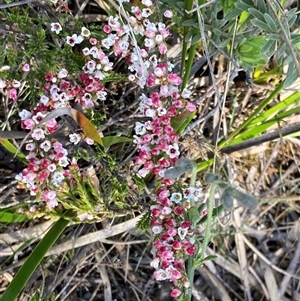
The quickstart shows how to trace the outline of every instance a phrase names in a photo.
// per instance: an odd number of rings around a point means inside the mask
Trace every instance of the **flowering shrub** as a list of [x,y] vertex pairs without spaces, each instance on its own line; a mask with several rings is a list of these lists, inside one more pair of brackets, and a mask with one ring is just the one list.
[[[202,188],[192,180],[191,186],[184,186],[176,179],[182,172],[194,170],[192,165],[182,169],[183,163],[179,159],[180,154],[178,142],[179,137],[172,125],[172,120],[185,111],[192,112],[197,108],[188,100],[192,92],[181,86],[183,80],[173,70],[173,66],[167,59],[167,39],[171,33],[164,22],[153,22],[157,14],[154,4],[151,0],[142,0],[143,8],[131,6],[132,15],[125,20],[110,16],[107,24],[103,26],[104,38],[98,39],[84,26],[80,31],[64,37],[64,42],[69,48],[81,43],[83,59],[82,72],[69,72],[65,67],[56,72],[48,72],[44,74],[43,92],[36,106],[30,110],[23,109],[19,114],[22,128],[29,131],[33,142],[26,143],[28,165],[17,177],[21,184],[34,196],[49,208],[56,208],[61,202],[65,209],[75,209],[79,220],[91,220],[97,217],[96,204],[82,208],[70,205],[66,200],[66,190],[72,191],[84,179],[85,175],[80,173],[75,159],[70,157],[65,146],[52,136],[58,129],[58,124],[55,118],[45,118],[49,113],[62,108],[71,108],[71,102],[77,103],[84,109],[92,109],[97,101],[105,101],[107,95],[104,84],[105,79],[115,67],[107,54],[111,51],[118,57],[122,57],[128,63],[129,81],[137,84],[147,92],[139,96],[139,112],[149,120],[136,123],[134,141],[138,149],[135,162],[139,167],[138,176],[144,178],[149,174],[155,175],[157,182],[150,214],[150,224],[154,237],[154,258],[150,265],[155,269],[154,276],[157,281],[168,280],[174,285],[170,295],[181,300],[190,300],[194,267],[199,251],[199,247],[194,236],[194,229],[204,214],[196,203],[202,201]],[[8,97],[14,101],[18,101],[18,89],[21,83],[15,80],[12,82],[1,79],[0,83],[2,88],[8,89]],[[76,145],[82,140],[89,144],[94,144],[93,138],[73,133],[69,135],[69,142]],[[59,22],[50,24],[50,30],[57,36],[64,33],[64,28]],[[171,10],[165,10],[164,19],[172,17]],[[23,72],[30,72],[30,65],[23,65]],[[189,261],[187,270],[185,260]],[[71,200],[77,199],[75,194]],[[80,193],[84,195],[84,188]]]

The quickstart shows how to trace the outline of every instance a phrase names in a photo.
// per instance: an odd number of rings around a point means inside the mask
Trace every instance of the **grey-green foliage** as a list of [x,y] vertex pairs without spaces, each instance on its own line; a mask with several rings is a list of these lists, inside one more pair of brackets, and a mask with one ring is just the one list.
[[225,206],[227,208],[232,208],[234,199],[235,199],[239,202],[238,203],[244,206],[249,208],[253,208],[258,204],[257,200],[253,197],[235,188],[230,184],[226,182],[220,181],[218,175],[212,174],[213,173],[209,173],[205,175],[205,182],[212,184],[213,183],[218,185],[222,192],[221,197],[221,201]]
[[[226,53],[228,57],[242,67],[245,71],[253,71],[255,67],[266,65],[269,59],[273,56],[279,66],[288,65],[287,77],[285,85],[290,85],[298,76],[296,71],[291,48],[297,56],[299,50],[298,43],[299,45],[300,35],[297,33],[293,33],[291,28],[295,23],[297,19],[297,9],[295,8],[283,12],[281,6],[274,0],[270,0],[275,11],[276,16],[268,3],[270,1],[260,0],[220,0],[202,8],[201,13],[203,20],[205,37],[208,42],[208,49],[210,53],[214,52],[217,47],[221,53]],[[184,38],[194,44],[201,41],[201,35],[199,31],[200,26],[197,12],[190,14],[190,19],[181,21],[181,25],[190,27],[189,33]],[[168,2],[174,9],[181,10],[183,1]],[[287,44],[284,35],[289,39],[290,45]]]

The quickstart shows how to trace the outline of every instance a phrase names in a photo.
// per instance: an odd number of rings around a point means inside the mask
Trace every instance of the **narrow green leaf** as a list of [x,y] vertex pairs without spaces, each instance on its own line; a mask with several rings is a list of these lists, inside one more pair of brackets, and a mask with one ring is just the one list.
[[188,217],[191,222],[192,222],[195,226],[198,221],[199,221],[200,217],[199,213],[197,209],[198,208],[192,207],[188,210]]
[[12,281],[7,288],[1,298],[1,301],[14,301],[28,281],[31,276],[44,257],[46,253],[51,247],[59,237],[63,231],[69,223],[69,221],[62,218],[56,222],[44,237],[39,243],[19,270]]
[[109,148],[111,146],[115,144],[120,143],[132,142],[132,138],[125,137],[119,136],[105,136],[107,137],[102,137],[102,141],[105,148]]
[[201,34],[200,31],[197,35],[192,38],[191,45],[194,45],[201,40]]
[[259,20],[263,22],[265,21],[264,14],[262,13],[258,10],[252,7],[253,8],[249,8],[248,11],[248,12],[258,20]]
[[191,26],[195,24],[198,26],[199,26],[199,24],[198,20],[194,19],[190,19],[186,20],[183,22],[182,23],[183,26]]
[[0,145],[1,143],[3,147],[11,153],[15,155],[20,161],[26,164],[27,162],[26,156],[21,152],[7,139],[0,139]]
[[251,23],[259,28],[264,31],[268,32],[272,32],[272,29],[263,21],[256,19],[251,19],[250,21]]
[[267,13],[267,7],[265,1],[266,0],[257,0],[257,6],[260,12],[265,13]]
[[13,213],[2,210],[0,210],[0,222],[5,223],[14,223],[28,221],[29,219],[25,214],[17,213]]
[[219,147],[221,148],[228,145],[233,142],[236,138],[238,136],[241,134],[242,130],[246,128],[252,121],[254,119],[258,116],[261,112],[270,102],[274,100],[274,99],[280,92],[283,89],[284,85],[283,83],[280,83],[270,95],[263,101],[261,103],[248,118],[248,119],[243,122],[235,131],[228,136],[226,140],[224,140],[219,143]]
[[250,128],[258,126],[259,124],[269,120],[283,111],[286,111],[288,107],[299,104],[300,100],[300,92],[296,92],[294,93],[266,111],[255,118],[248,124],[247,128]]
[[286,78],[284,82],[284,87],[286,88],[293,84],[298,78],[298,73],[295,67],[293,62],[291,63],[290,63],[287,71]]
[[278,28],[278,27],[271,16],[269,14],[265,13],[264,12],[264,16],[265,20],[270,28],[271,28],[272,31],[276,32]]
[[209,159],[208,161],[204,161],[198,164],[197,165],[197,170],[198,172],[203,170],[210,166],[214,163],[214,159]]
[[241,9],[239,10],[247,12],[250,8],[254,7],[252,6],[242,2],[237,2],[236,7],[236,9]]
[[229,13],[225,15],[224,19],[228,21],[235,18],[236,17],[242,13],[242,10],[240,9],[235,9],[230,11],[229,12]]

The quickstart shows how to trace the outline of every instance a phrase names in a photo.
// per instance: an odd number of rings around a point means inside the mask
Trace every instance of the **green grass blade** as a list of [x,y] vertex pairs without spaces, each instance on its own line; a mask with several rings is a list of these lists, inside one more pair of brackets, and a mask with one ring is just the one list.
[[230,143],[237,137],[239,136],[243,129],[244,129],[251,123],[253,119],[255,119],[262,110],[277,96],[284,87],[284,82],[281,82],[276,88],[258,107],[248,118],[248,119],[243,122],[239,127],[224,140],[219,143],[219,147],[221,148]]
[[109,148],[111,146],[115,144],[120,143],[132,142],[132,138],[125,137],[119,136],[105,136],[107,137],[102,137],[102,141],[105,148]]
[[[181,66],[180,75],[182,78],[185,72],[185,61],[187,53],[188,45],[189,42],[184,40],[186,39],[185,38],[188,33],[190,29],[190,27],[188,26],[184,26],[183,31],[183,47],[182,51]],[[193,17],[193,15],[191,14],[189,14],[185,11],[190,11],[192,9],[193,5],[193,0],[187,0],[185,1],[184,2],[184,6],[185,12],[184,10],[184,16],[183,21],[185,21]],[[183,84],[182,86],[182,90],[184,88]]]
[[297,107],[285,112],[283,112],[280,114],[276,115],[276,117],[267,121],[266,121],[262,124],[255,127],[243,133],[225,146],[231,146],[247,140],[248,139],[255,137],[257,137],[264,132],[273,125],[282,121],[284,122],[284,118],[286,118],[294,114],[299,112],[299,108]]
[[20,269],[15,276],[13,280],[5,291],[0,300],[3,301],[14,301],[28,281],[31,276],[47,252],[59,237],[63,231],[67,226],[69,222],[67,219],[60,218],[52,227],[44,237],[39,243]]
[[0,144],[2,144],[4,148],[13,154],[15,154],[18,159],[22,162],[26,164],[27,162],[26,156],[21,152],[7,139],[0,139]]
[[12,223],[28,221],[30,219],[24,214],[18,213],[14,213],[8,212],[4,210],[0,210],[0,222],[3,223]]
[[[262,114],[252,120],[248,125],[248,127],[255,126],[260,123],[273,117],[278,114],[284,110],[285,110],[290,106],[296,103],[300,104],[300,92],[296,92],[290,96],[277,104]],[[299,112],[300,112],[300,108],[298,107]]]

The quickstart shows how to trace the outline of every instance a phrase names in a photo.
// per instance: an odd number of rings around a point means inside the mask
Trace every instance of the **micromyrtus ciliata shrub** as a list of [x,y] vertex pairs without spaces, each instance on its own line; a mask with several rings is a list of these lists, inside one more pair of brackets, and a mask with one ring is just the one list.
[[[137,174],[141,179],[152,173],[156,178],[156,184],[150,209],[150,226],[154,235],[153,248],[154,258],[150,265],[155,269],[154,276],[157,281],[165,280],[172,283],[171,296],[179,300],[190,300],[195,268],[209,258],[204,258],[205,243],[201,244],[194,238],[194,230],[199,223],[211,219],[212,215],[208,216],[204,209],[201,185],[195,181],[195,167],[189,160],[179,159],[180,154],[178,142],[179,137],[171,123],[172,119],[177,117],[183,112],[193,112],[197,108],[188,100],[192,92],[182,86],[182,78],[173,71],[174,66],[166,56],[168,50],[166,40],[171,36],[170,31],[163,21],[173,16],[172,10],[165,10],[159,22],[154,21],[159,14],[152,0],[142,0],[143,9],[132,5],[130,16],[124,9],[120,1],[120,17],[109,16],[107,24],[103,26],[103,38],[94,37],[88,28],[82,26],[81,31],[62,37],[67,48],[81,44],[84,61],[82,71],[75,75],[64,68],[55,73],[51,72],[44,74],[43,92],[37,105],[30,109],[24,109],[19,113],[22,128],[30,131],[32,142],[26,144],[28,165],[17,177],[21,185],[29,189],[30,193],[49,208],[56,208],[60,202],[60,195],[66,184],[73,186],[81,175],[75,158],[71,158],[61,142],[51,136],[59,128],[55,118],[46,117],[50,112],[64,108],[71,108],[71,102],[77,103],[84,109],[93,109],[96,101],[105,101],[107,94],[103,82],[114,68],[114,64],[109,58],[109,53],[113,52],[115,56],[124,58],[130,72],[128,81],[138,84],[145,92],[139,96],[139,111],[148,121],[135,123],[134,143],[137,147],[136,165],[140,166]],[[0,83],[1,89],[7,89],[9,100],[18,101],[21,83],[16,80],[12,81],[1,79]],[[69,135],[69,141],[75,145],[83,139],[90,145],[94,144],[93,138],[75,133]],[[185,186],[176,179],[185,172],[194,172],[190,186]],[[49,26],[52,33],[58,36],[64,34],[64,26],[57,21]],[[77,216],[79,220],[94,220],[94,213],[78,209]],[[30,72],[31,64],[24,64],[22,72]],[[79,174],[74,178],[74,172]]]

